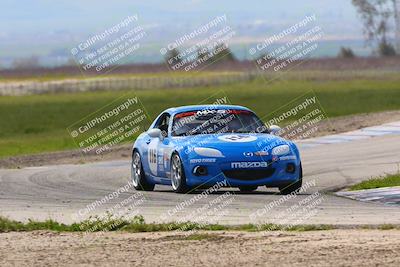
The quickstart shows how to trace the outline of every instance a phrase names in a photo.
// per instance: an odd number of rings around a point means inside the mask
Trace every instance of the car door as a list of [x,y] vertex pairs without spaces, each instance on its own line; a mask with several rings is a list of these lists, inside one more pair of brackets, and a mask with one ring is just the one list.
[[155,123],[153,128],[157,128],[161,130],[163,138],[152,137],[154,138],[149,137],[145,141],[147,145],[147,155],[148,165],[152,176],[167,178],[169,156],[168,157],[169,147],[169,126],[168,128],[170,117],[171,117],[169,113],[163,113]]

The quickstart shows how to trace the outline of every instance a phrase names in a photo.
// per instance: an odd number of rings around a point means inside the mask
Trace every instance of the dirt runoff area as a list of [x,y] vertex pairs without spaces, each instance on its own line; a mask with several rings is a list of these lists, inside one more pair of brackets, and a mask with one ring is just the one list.
[[[127,144],[125,145],[113,147],[109,152],[98,155],[95,154],[83,156],[79,150],[75,150],[55,152],[32,155],[12,157],[0,159],[0,168],[17,168],[35,166],[62,164],[81,164],[91,162],[110,160],[130,159],[132,144]],[[385,112],[360,114],[340,117],[322,121],[318,126],[318,131],[317,131],[308,137],[310,138],[318,136],[322,136],[356,130],[361,128],[378,125],[395,121],[400,121],[400,111],[388,111]]]
[[199,232],[190,236],[179,233],[164,232],[160,233],[135,233],[113,232],[105,233],[95,237],[91,234],[77,233],[60,233],[41,231],[0,233],[0,266],[151,266],[365,266],[400,266],[400,230],[327,230],[329,231],[252,233],[246,232]]

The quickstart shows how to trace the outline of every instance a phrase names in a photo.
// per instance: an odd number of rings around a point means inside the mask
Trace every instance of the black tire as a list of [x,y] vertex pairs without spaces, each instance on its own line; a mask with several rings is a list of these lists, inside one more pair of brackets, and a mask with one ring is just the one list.
[[176,193],[186,193],[191,189],[187,186],[186,182],[186,179],[183,165],[178,153],[173,153],[171,159],[170,174],[171,182],[173,189]]
[[242,192],[252,192],[256,190],[257,190],[258,186],[239,186],[239,190]]
[[138,191],[153,191],[155,186],[155,185],[148,182],[145,176],[141,159],[139,152],[135,150],[132,154],[131,171],[131,177],[134,188]]
[[290,184],[284,187],[280,187],[279,189],[281,194],[283,195],[287,195],[293,193],[299,193],[300,190],[302,186],[302,179],[303,175],[302,170],[302,166],[300,162],[300,166],[299,179],[295,182]]

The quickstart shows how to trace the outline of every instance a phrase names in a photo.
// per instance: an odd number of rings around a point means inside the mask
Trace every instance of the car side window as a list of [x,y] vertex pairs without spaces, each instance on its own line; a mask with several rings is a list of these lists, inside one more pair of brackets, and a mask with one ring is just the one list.
[[162,114],[154,126],[154,128],[156,128],[160,129],[164,137],[168,136],[168,127],[170,118],[170,114],[166,113],[164,114]]

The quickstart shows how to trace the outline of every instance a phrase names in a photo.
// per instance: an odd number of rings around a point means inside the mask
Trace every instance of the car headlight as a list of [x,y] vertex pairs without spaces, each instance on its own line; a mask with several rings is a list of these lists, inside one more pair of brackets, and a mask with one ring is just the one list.
[[288,154],[290,151],[290,147],[287,145],[281,145],[279,146],[278,146],[272,149],[272,155],[279,156]]
[[224,156],[221,151],[217,150],[218,149],[208,148],[200,147],[196,147],[195,149],[194,147],[194,152],[199,155],[201,156],[208,157],[224,157]]

